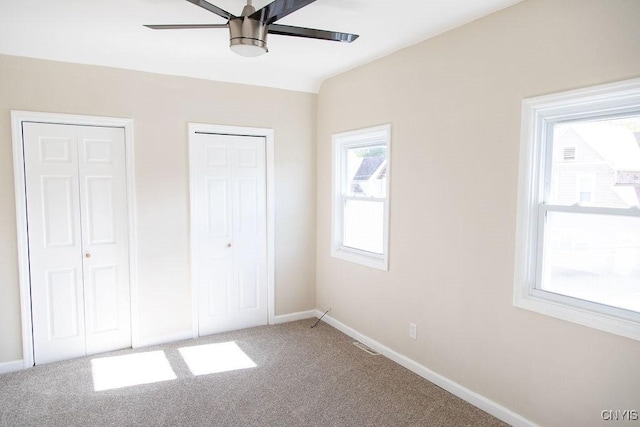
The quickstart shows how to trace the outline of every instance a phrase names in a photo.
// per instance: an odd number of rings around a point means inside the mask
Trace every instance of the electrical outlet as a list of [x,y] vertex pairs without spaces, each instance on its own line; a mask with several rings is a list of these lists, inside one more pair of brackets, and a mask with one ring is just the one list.
[[417,338],[417,325],[414,323],[410,323],[409,326],[409,334],[410,338],[415,339]]

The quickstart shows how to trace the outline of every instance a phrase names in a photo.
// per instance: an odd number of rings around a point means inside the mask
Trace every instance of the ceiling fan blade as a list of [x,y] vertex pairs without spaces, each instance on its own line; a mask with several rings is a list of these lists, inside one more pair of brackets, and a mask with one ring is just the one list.
[[236,17],[234,15],[208,2],[204,0],[186,0],[209,11],[225,19],[229,20]]
[[360,35],[330,31],[283,25],[275,24],[270,24],[267,31],[272,34],[309,38],[343,42],[350,43],[357,39]]
[[315,1],[316,0],[276,0],[249,16],[266,24],[270,24],[282,18]]
[[166,25],[144,25],[145,27],[156,30],[175,29],[199,29],[222,28],[228,28],[228,24],[168,24]]

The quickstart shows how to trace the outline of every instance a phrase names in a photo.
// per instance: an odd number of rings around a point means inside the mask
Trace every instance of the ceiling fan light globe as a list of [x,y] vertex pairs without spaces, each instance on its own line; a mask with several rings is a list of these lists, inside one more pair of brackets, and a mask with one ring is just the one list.
[[260,56],[268,52],[266,46],[261,46],[253,44],[247,44],[239,42],[235,43],[232,42],[230,49],[235,53],[241,56],[246,57],[255,57]]

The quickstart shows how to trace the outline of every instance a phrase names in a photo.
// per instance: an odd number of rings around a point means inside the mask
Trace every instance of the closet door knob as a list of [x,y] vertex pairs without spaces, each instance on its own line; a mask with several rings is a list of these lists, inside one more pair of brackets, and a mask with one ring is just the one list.
[[88,258],[92,257],[91,256],[91,254],[89,253],[85,253],[85,257]]
[[233,245],[231,243],[227,243],[227,247],[231,247]]

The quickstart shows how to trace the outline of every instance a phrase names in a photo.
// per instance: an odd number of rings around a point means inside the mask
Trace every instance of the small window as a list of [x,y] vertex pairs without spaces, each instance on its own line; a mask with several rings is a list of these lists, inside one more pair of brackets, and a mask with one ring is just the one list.
[[[577,187],[578,187],[577,192],[578,204],[583,205],[589,205],[593,203],[593,197],[595,181],[596,177],[592,174],[590,175],[582,175],[578,176]],[[602,191],[606,193],[606,188],[607,186],[605,182],[605,187]]]
[[[640,79],[616,84],[525,100],[523,104],[523,133],[519,190],[518,223],[514,302],[516,306],[640,340],[640,178],[640,107]],[[574,162],[576,151],[580,153],[580,162]]]
[[333,183],[332,256],[383,270],[388,270],[388,228],[389,206],[388,202],[390,159],[390,125],[375,127],[333,135]]

